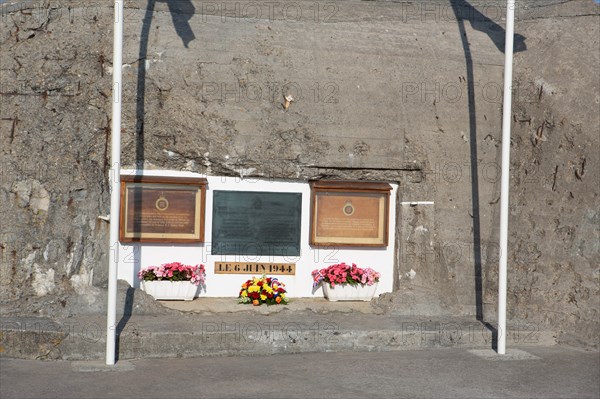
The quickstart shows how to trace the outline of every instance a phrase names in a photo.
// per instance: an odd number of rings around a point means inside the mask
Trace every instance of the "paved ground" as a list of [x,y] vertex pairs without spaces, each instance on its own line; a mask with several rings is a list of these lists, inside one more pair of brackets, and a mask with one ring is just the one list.
[[562,347],[534,347],[521,349],[510,349],[505,357],[499,357],[490,350],[473,350],[453,349],[375,353],[327,353],[249,357],[165,359],[122,361],[111,369],[98,362],[35,361],[0,359],[0,395],[3,399],[14,398],[64,398],[133,397],[156,398],[219,397],[347,398],[385,397],[456,398],[600,398],[600,357],[598,353]]

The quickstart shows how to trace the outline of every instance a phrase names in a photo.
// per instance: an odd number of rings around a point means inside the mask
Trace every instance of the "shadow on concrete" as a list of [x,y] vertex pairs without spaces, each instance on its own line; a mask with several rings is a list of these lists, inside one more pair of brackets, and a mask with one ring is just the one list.
[[183,42],[184,46],[188,48],[191,41],[195,39],[194,33],[189,23],[189,21],[195,13],[195,8],[191,0],[158,0],[161,2],[166,2],[169,9],[176,32]]
[[496,351],[497,353],[498,334],[498,330],[494,326],[487,322],[483,322],[484,326],[491,332],[492,340],[491,342],[492,346],[492,350]]
[[123,312],[123,315],[116,328],[116,336],[115,351],[116,353],[115,360],[118,361],[120,352],[121,337],[129,320],[131,317],[133,309],[133,305],[135,297],[135,289],[132,287],[128,287],[126,294]]
[[142,170],[144,165],[144,146],[145,142],[144,133],[145,101],[146,79],[146,70],[145,65],[148,53],[149,39],[155,7],[157,2],[166,2],[170,12],[176,32],[181,39],[185,47],[188,48],[190,42],[195,39],[195,36],[189,22],[195,12],[195,8],[191,0],[148,0],[145,14],[142,23],[142,30],[140,36],[140,46],[138,59],[138,63],[136,114],[136,169]]
[[[472,55],[465,27],[465,21],[470,22],[472,28],[487,34],[499,50],[504,53],[505,39],[505,29],[489,18],[481,13],[465,0],[450,0],[457,21],[465,57],[467,77],[468,103],[469,110],[470,154],[470,171],[472,190],[473,245],[473,251],[475,283],[476,316],[478,321],[483,321],[483,301],[481,240],[478,165],[478,150],[475,93],[475,86]],[[522,51],[526,49],[524,36],[515,33],[515,52]],[[497,332],[492,335],[497,336]],[[494,346],[496,341],[494,338]]]
[[[196,38],[189,22],[195,12],[195,8],[191,0],[148,0],[144,17],[142,21],[142,26],[138,59],[138,70],[136,92],[136,162],[136,168],[139,172],[144,169],[145,153],[145,134],[144,130],[145,116],[146,69],[146,65],[151,27],[157,1],[166,2],[173,21],[174,27],[184,46],[188,48],[190,42]],[[117,326],[117,336],[116,351],[118,359],[120,336],[131,316],[135,290],[131,286],[127,291],[123,316]],[[141,198],[142,192],[136,188],[133,195],[134,207],[134,214],[139,215],[141,211],[142,202]],[[138,246],[133,246],[133,261],[137,268],[141,268],[140,257],[142,248]],[[134,230],[139,231],[141,219],[134,222]],[[137,272],[134,272],[134,280],[137,276]]]
[[[493,20],[482,13],[465,0],[451,0],[452,7],[459,25],[463,22],[463,29],[460,34],[464,33],[464,21],[469,21],[472,28],[487,34],[500,52],[504,53],[505,49],[505,29]],[[514,38],[514,52],[520,52],[527,50],[525,42],[526,38],[522,35],[515,33]],[[501,10],[506,14],[506,6],[502,7],[494,7],[495,10]],[[501,15],[494,15],[494,17],[501,17]],[[467,34],[463,34],[463,40]]]

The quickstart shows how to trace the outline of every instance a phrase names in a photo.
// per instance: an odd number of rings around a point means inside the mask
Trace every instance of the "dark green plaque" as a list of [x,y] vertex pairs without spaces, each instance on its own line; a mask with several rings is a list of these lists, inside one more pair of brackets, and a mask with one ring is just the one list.
[[300,256],[300,251],[302,193],[253,192],[241,191],[222,191],[216,190],[213,194],[212,247],[211,251],[212,255],[287,256]]

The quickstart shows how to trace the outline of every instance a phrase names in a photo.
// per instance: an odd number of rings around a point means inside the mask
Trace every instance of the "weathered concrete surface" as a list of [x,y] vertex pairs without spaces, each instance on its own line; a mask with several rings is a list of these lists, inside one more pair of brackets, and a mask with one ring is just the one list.
[[[598,346],[600,342],[600,153],[600,77],[596,72],[600,63],[600,37],[598,12],[600,6],[595,5],[596,16],[557,20],[550,18],[521,22],[519,32],[528,37],[528,51],[515,55],[515,83],[511,164],[511,190],[509,254],[509,317],[555,326],[562,342]],[[486,274],[486,302],[494,303],[498,268],[489,268]],[[495,306],[485,306],[488,315],[495,312]],[[493,218],[498,221],[498,209]]]
[[[443,318],[390,316],[359,313],[296,311],[286,310],[265,314],[250,307],[246,312],[201,314],[135,315],[120,317],[118,332],[118,359],[233,356],[239,355],[258,356],[287,353],[336,352],[378,352],[441,348],[492,348],[496,338],[493,328],[471,318],[447,317]],[[60,320],[45,318],[4,317],[2,321],[1,356],[26,359],[98,360],[105,357],[106,320],[101,316],[75,316]],[[535,346],[553,346],[557,339],[551,331],[541,330],[532,323],[511,323],[507,337],[508,347]]]
[[[253,306],[238,304],[236,298],[199,298],[193,301],[156,301],[142,291],[128,288],[125,282],[119,284],[117,353],[120,359],[206,356],[265,355],[280,353],[357,351],[388,351],[455,347],[466,348],[492,348],[497,340],[494,327],[470,317],[431,317],[384,314],[384,309],[376,302],[349,302],[331,303],[324,300],[308,299],[295,299],[285,306]],[[62,318],[5,316],[0,320],[0,356],[29,359],[101,359],[105,354],[106,320],[104,314],[79,312]],[[534,345],[549,346],[557,343],[555,334],[532,323],[510,322],[507,340],[511,346]]]
[[[398,202],[429,201],[433,204],[398,205],[398,292],[380,299],[377,305],[395,315],[476,315],[494,319],[496,286],[500,123],[503,53],[503,4],[431,2],[297,2],[301,17],[290,8],[262,9],[260,18],[242,2],[209,3],[184,0],[176,2],[127,2],[124,69],[123,166],[188,170],[216,175],[269,176],[288,179],[343,178],[395,181],[401,186]],[[0,187],[1,236],[0,295],[3,313],[51,316],[100,312],[108,252],[107,225],[96,216],[108,214],[108,189],[112,38],[112,10],[109,3],[35,1],[2,6],[0,26],[0,132],[2,176]],[[544,324],[569,342],[597,346],[599,329],[598,162],[598,6],[587,0],[519,3],[517,27],[519,52],[515,55],[515,103],[509,287],[509,318]],[[292,94],[296,100],[286,112],[280,105],[284,94]]]
[[75,398],[120,397],[237,398],[267,396],[293,398],[366,398],[370,397],[411,398],[597,398],[600,393],[599,378],[600,366],[597,354],[555,347],[551,348],[524,348],[518,351],[509,349],[506,356],[482,357],[481,353],[455,349],[439,351],[406,351],[399,353],[323,353],[244,358],[182,359],[141,360],[120,362],[110,368],[98,362],[40,362],[0,359],[0,395],[4,398]]
[[[262,306],[252,307],[252,312],[262,314],[274,314],[285,310],[292,311],[309,311],[317,313],[324,314],[335,312],[344,313],[350,313],[354,312],[370,314],[382,314],[384,311],[373,302],[351,301],[346,302],[342,301],[336,302],[331,302],[323,298],[303,298],[301,299],[294,299],[285,305],[280,304],[276,306]],[[184,312],[200,314],[241,312],[248,311],[250,305],[239,304],[235,298],[197,298],[192,301],[159,301],[160,304],[167,308]]]
[[[86,295],[69,295],[65,293],[61,296],[51,295],[30,298],[25,297],[22,302],[13,301],[3,305],[2,310],[2,316],[15,315],[25,315],[35,317],[46,317],[58,319],[79,315],[105,315],[107,310],[107,286],[102,287],[89,287],[90,292]],[[117,293],[117,308],[128,314],[139,315],[155,315],[172,314],[177,312],[163,306],[142,290],[134,289],[125,281],[119,281]]]

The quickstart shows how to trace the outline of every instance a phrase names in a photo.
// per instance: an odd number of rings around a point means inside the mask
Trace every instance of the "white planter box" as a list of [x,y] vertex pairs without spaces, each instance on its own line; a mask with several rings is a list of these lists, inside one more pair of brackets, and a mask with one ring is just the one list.
[[141,285],[144,291],[158,300],[193,300],[197,293],[199,286],[194,285],[189,281],[145,281],[143,280]]
[[370,286],[366,285],[362,286],[362,285],[353,286],[348,284],[337,285],[332,289],[328,283],[324,282],[322,284],[324,295],[329,301],[371,301],[377,288],[378,282]]

